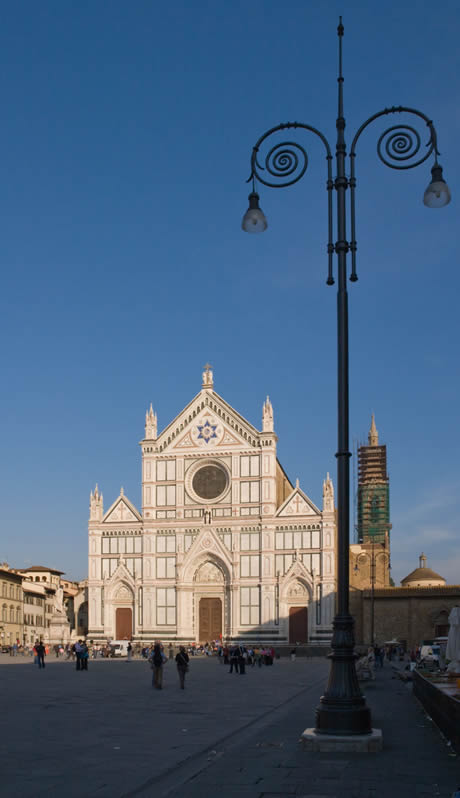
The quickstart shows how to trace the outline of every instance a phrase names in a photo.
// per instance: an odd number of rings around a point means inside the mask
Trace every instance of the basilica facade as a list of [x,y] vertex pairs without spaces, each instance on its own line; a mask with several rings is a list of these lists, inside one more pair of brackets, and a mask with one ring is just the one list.
[[255,428],[214,391],[212,370],[206,366],[200,392],[160,434],[152,406],[145,416],[145,437],[140,443],[142,455],[142,510],[138,510],[122,491],[106,512],[98,487],[90,495],[88,597],[89,619],[88,637],[96,641],[131,638],[138,641],[204,642],[217,639],[272,644],[295,643],[328,644],[332,634],[336,584],[336,525],[333,486],[328,474],[323,483],[323,507],[319,509],[297,483],[292,485],[277,458],[277,443],[272,406],[268,397],[263,406],[261,432]]

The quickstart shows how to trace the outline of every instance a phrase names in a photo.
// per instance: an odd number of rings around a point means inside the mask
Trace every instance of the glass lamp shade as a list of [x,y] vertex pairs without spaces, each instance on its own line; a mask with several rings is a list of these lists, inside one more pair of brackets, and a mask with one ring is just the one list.
[[252,233],[259,233],[265,231],[268,225],[265,215],[259,207],[259,195],[255,192],[251,192],[248,198],[249,200],[249,207],[243,217],[242,224],[242,228],[245,232]]
[[432,208],[440,208],[446,206],[451,200],[451,196],[450,191],[442,175],[442,169],[437,163],[432,169],[432,180],[425,191],[423,199],[425,206]]

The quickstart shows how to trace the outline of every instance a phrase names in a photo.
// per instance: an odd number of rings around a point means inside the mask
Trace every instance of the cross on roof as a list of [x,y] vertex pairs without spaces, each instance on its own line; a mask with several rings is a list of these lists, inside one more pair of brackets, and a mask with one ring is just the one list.
[[295,504],[295,509],[298,514],[300,511],[300,505],[303,505],[303,501],[299,495],[298,494],[294,500],[293,501],[294,506]]

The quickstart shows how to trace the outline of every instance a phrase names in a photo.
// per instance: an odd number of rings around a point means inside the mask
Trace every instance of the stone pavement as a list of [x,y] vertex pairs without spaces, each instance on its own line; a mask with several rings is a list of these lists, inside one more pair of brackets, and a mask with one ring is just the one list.
[[307,691],[283,713],[254,733],[250,729],[236,744],[224,745],[209,754],[203,768],[179,787],[167,791],[157,790],[153,786],[135,794],[143,796],[165,795],[192,798],[216,792],[220,798],[292,798],[400,798],[437,796],[450,798],[460,785],[460,757],[455,755],[412,694],[412,685],[401,681],[388,663],[382,671],[378,670],[376,681],[362,685],[372,712],[373,726],[383,729],[384,751],[372,754],[316,753],[304,751],[298,739],[298,731],[310,724],[317,701],[316,687]]
[[0,657],[0,682],[3,687],[0,718],[0,789],[2,796],[23,798],[97,796],[113,798],[175,796],[194,798],[215,794],[222,798],[257,798],[301,796],[305,798],[396,798],[404,796],[439,796],[449,798],[460,783],[459,763],[412,695],[410,688],[394,677],[389,664],[365,690],[375,724],[384,730],[384,751],[376,754],[332,754],[304,752],[298,742],[301,731],[314,723],[314,712],[330,668],[327,660],[278,660],[272,668],[250,669],[245,676],[231,674],[214,659],[192,658],[186,691],[180,691],[173,663],[165,668],[165,690],[151,690],[151,673],[145,662],[91,661],[88,673],[77,673],[71,663],[50,660],[44,672],[26,660]]

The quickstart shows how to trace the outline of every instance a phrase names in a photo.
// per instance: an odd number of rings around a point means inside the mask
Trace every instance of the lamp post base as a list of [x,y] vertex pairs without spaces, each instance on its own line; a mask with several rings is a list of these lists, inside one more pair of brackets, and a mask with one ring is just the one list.
[[346,736],[338,734],[320,734],[315,728],[308,728],[301,734],[301,741],[304,749],[308,751],[331,752],[348,752],[371,753],[383,750],[383,736],[381,729],[372,729],[370,734],[364,734],[360,735],[356,734]]
[[350,614],[346,613],[335,617],[333,626],[334,630],[331,646],[333,651],[329,656],[332,661],[328,685],[324,695],[320,698],[320,704],[316,712],[316,735],[342,735],[346,736],[363,735],[368,735],[372,734],[371,714],[359,686],[355,665],[354,641],[353,628],[354,622]]

